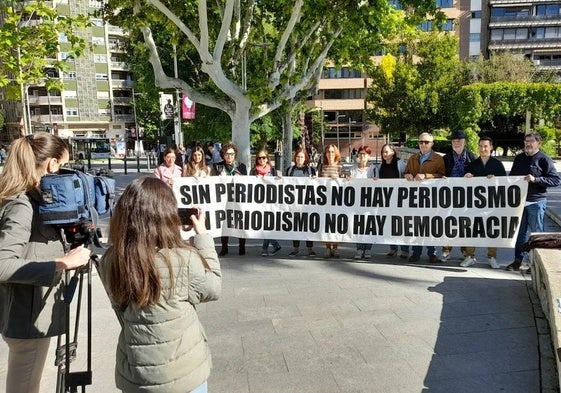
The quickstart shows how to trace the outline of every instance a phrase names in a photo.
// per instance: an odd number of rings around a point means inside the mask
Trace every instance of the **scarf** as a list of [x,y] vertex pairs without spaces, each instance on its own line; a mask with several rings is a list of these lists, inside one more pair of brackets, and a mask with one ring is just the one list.
[[257,166],[255,167],[257,175],[262,176],[268,176],[271,169],[269,164],[268,164],[263,167],[261,166]]

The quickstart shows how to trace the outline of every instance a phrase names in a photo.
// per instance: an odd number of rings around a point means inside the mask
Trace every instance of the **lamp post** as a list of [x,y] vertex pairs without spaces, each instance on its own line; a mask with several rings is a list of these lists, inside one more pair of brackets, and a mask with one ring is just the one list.
[[139,131],[137,119],[136,102],[135,98],[136,94],[133,87],[132,91],[133,107],[134,120],[135,128],[135,136],[136,138],[135,142],[135,146],[137,162],[137,172],[140,172],[140,162],[139,135]]
[[337,143],[337,147],[340,152],[340,139],[339,122],[339,118],[345,117],[345,115],[339,115],[339,113],[337,110],[336,115],[336,127]]
[[351,148],[351,125],[357,122],[355,121],[353,121],[349,115],[348,132],[348,142],[349,158],[349,162],[351,162],[351,153],[352,149]]

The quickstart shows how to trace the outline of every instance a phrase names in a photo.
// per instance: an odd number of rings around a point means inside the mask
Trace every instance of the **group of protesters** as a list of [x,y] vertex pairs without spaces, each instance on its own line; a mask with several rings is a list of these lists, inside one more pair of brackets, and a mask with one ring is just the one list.
[[[409,181],[423,181],[427,179],[458,177],[480,177],[507,176],[506,170],[502,162],[493,155],[493,140],[487,136],[480,137],[478,144],[478,157],[466,148],[466,134],[461,130],[455,130],[449,137],[451,148],[444,156],[433,150],[434,140],[431,133],[420,133],[418,140],[419,152],[413,155],[405,162],[399,158],[395,146],[388,143],[381,147],[381,162],[377,164],[369,163],[371,150],[366,144],[356,149],[356,162],[350,170],[344,170],[338,146],[331,144],[327,145],[317,166],[312,165],[308,150],[297,147],[293,157],[293,164],[281,174],[274,168],[266,148],[257,152],[254,165],[249,172],[244,164],[237,161],[237,146],[231,143],[225,144],[220,151],[221,161],[206,166],[202,148],[194,147],[190,156],[183,167],[170,165],[175,159],[173,149],[166,150],[162,166],[155,171],[156,175],[169,184],[173,184],[173,178],[183,176],[209,176],[213,175],[232,176],[242,175],[316,177],[357,179],[370,178],[403,178]],[[528,183],[528,191],[516,243],[513,261],[506,266],[506,270],[519,270],[524,256],[523,245],[528,241],[530,232],[543,232],[545,209],[547,202],[547,188],[559,185],[561,180],[552,160],[540,148],[542,139],[538,132],[530,132],[524,135],[524,151],[516,156],[510,172],[510,176],[523,176]],[[421,258],[422,246],[391,245],[386,255],[390,257],[398,256],[412,263],[418,262]],[[435,246],[426,246],[429,263],[447,262],[452,256],[452,247],[444,246],[439,257]],[[461,247],[462,260],[459,266],[468,267],[477,263],[474,247]],[[276,239],[264,239],[261,256],[276,255],[282,248]],[[358,243],[354,259],[371,259],[372,244]],[[325,242],[325,258],[339,258],[338,242]],[[487,263],[494,269],[502,267],[497,260],[497,247],[488,247],[487,252]],[[300,254],[300,240],[293,240],[292,249],[288,255],[293,258]],[[219,256],[228,255],[228,237],[222,237]],[[306,241],[307,257],[316,257],[312,241]],[[239,238],[239,255],[245,255],[245,239]]]

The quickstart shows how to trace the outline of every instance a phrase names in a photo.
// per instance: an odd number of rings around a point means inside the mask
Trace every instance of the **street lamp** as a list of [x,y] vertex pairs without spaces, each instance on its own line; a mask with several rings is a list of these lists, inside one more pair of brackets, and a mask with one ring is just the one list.
[[353,121],[349,115],[348,132],[348,142],[349,158],[349,162],[351,162],[351,141],[351,124],[357,123],[355,122],[357,121]]
[[133,109],[133,110],[135,129],[135,138],[136,136],[135,146],[137,161],[137,172],[140,172],[140,148],[139,137],[140,131],[138,125],[137,118],[136,103],[136,99],[135,99],[137,92],[136,94],[133,87],[132,91]]
[[337,147],[340,152],[340,147],[339,122],[339,118],[346,117],[345,115],[339,115],[339,113],[337,110],[336,115],[336,119],[337,143]]

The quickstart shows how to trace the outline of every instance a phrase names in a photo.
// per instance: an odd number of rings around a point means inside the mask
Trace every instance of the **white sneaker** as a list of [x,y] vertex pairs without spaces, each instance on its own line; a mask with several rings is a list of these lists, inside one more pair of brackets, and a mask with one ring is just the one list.
[[440,258],[440,261],[445,262],[450,258],[450,253],[448,252],[443,252]]
[[476,263],[476,259],[473,257],[469,256],[465,258],[460,264],[461,267],[469,267],[475,264]]
[[492,257],[489,257],[488,260],[489,265],[494,269],[498,269],[500,268],[500,264],[497,262],[496,258]]
[[365,250],[364,253],[364,258],[366,259],[370,259],[371,257],[371,250]]
[[363,258],[363,250],[357,250],[355,255],[354,258],[358,260]]

